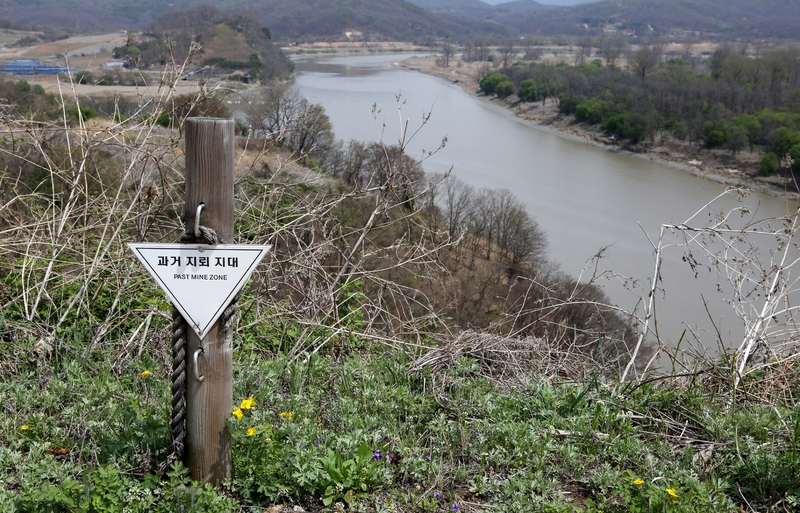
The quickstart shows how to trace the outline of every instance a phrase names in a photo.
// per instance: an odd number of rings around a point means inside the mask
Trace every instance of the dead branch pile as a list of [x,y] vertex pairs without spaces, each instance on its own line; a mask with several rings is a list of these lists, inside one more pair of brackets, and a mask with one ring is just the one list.
[[424,369],[439,370],[462,365],[461,358],[475,359],[479,366],[477,372],[505,382],[527,382],[533,379],[552,381],[559,379],[577,379],[597,371],[597,365],[584,354],[569,348],[558,347],[543,339],[532,337],[510,337],[472,330],[465,330],[452,338],[441,341],[439,345],[414,361],[408,370],[418,372]]

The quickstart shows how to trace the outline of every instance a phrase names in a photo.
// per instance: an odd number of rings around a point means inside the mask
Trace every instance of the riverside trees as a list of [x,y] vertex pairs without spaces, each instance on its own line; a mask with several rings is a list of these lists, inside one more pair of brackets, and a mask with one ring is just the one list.
[[615,66],[621,40],[602,42],[606,68],[599,59],[577,67],[563,63],[556,65],[542,63],[516,64],[490,73],[480,82],[485,94],[499,94],[497,84],[510,83],[521,102],[544,100],[551,95],[558,95],[558,106],[561,113],[574,115],[578,121],[599,125],[609,134],[633,144],[644,142],[654,143],[657,138],[672,137],[699,147],[727,149],[734,155],[747,149],[763,151],[766,160],[762,170],[765,174],[775,171],[774,160],[785,161],[790,156],[796,163],[800,157],[800,48],[788,47],[761,50],[758,56],[751,56],[731,47],[720,47],[706,62],[692,61],[676,57],[663,61],[663,47],[657,44],[645,45],[632,52],[628,59],[630,73]]

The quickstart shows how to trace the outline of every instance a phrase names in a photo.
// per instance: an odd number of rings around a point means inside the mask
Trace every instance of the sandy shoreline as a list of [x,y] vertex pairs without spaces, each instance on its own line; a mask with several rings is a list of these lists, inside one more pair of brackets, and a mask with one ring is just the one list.
[[436,66],[436,56],[408,58],[397,63],[400,67],[442,78],[460,86],[466,92],[484,101],[503,108],[520,118],[533,123],[535,128],[631,157],[685,172],[694,176],[734,187],[742,187],[773,196],[785,196],[795,201],[800,201],[800,194],[785,190],[784,180],[779,177],[759,177],[760,160],[761,154],[742,152],[735,159],[727,151],[699,149],[682,142],[671,140],[659,141],[654,145],[639,152],[630,151],[615,145],[612,139],[586,125],[574,122],[573,118],[558,113],[555,101],[549,99],[544,107],[539,103],[516,103],[485,96],[479,92],[478,80],[486,71],[489,63],[475,63],[451,62],[449,67]]

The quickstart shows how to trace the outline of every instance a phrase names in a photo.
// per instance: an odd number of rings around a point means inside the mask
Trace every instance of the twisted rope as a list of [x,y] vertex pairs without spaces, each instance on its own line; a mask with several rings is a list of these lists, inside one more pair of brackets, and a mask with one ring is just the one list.
[[[226,244],[225,240],[212,229],[199,224],[199,230],[203,238],[209,245]],[[194,232],[186,231],[178,240],[179,243],[196,243],[201,241],[196,238]]]
[[172,412],[170,429],[172,442],[172,451],[176,458],[182,460],[184,455],[185,421],[185,413],[186,403],[185,399],[186,387],[186,322],[177,309],[173,308],[173,326],[172,349],[173,362],[172,369]]
[[[177,309],[173,308],[172,345],[172,410],[170,428],[173,457],[183,460],[184,454],[186,398],[186,369],[187,323]],[[231,327],[241,292],[235,296],[232,303],[227,307],[222,316],[223,331],[228,331]],[[213,229],[200,225],[199,230],[203,238],[209,245],[225,244],[224,239],[216,234]],[[192,232],[186,232],[177,241],[181,243],[195,243],[200,242]]]
[[242,293],[241,289],[234,297],[231,302],[225,310],[221,316],[222,332],[225,333],[229,332],[232,326],[236,313],[238,309],[238,302]]

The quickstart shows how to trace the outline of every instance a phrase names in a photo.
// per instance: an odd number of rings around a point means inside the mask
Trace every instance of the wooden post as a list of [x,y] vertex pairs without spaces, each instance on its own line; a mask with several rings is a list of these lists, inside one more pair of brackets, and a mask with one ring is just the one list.
[[[187,365],[185,462],[193,480],[210,483],[218,488],[224,480],[231,478],[231,436],[226,424],[233,410],[232,383],[232,333],[222,333],[222,321],[216,321],[201,342],[192,329],[187,327]],[[185,131],[186,140],[185,163],[186,171],[185,222],[187,227],[194,227],[197,206],[202,202],[206,204],[201,214],[201,225],[212,229],[227,243],[233,243],[234,205],[234,120],[206,118],[188,118]],[[194,368],[195,354],[202,346],[202,351],[197,358],[197,369]],[[198,375],[203,377],[202,382],[195,379]]]

